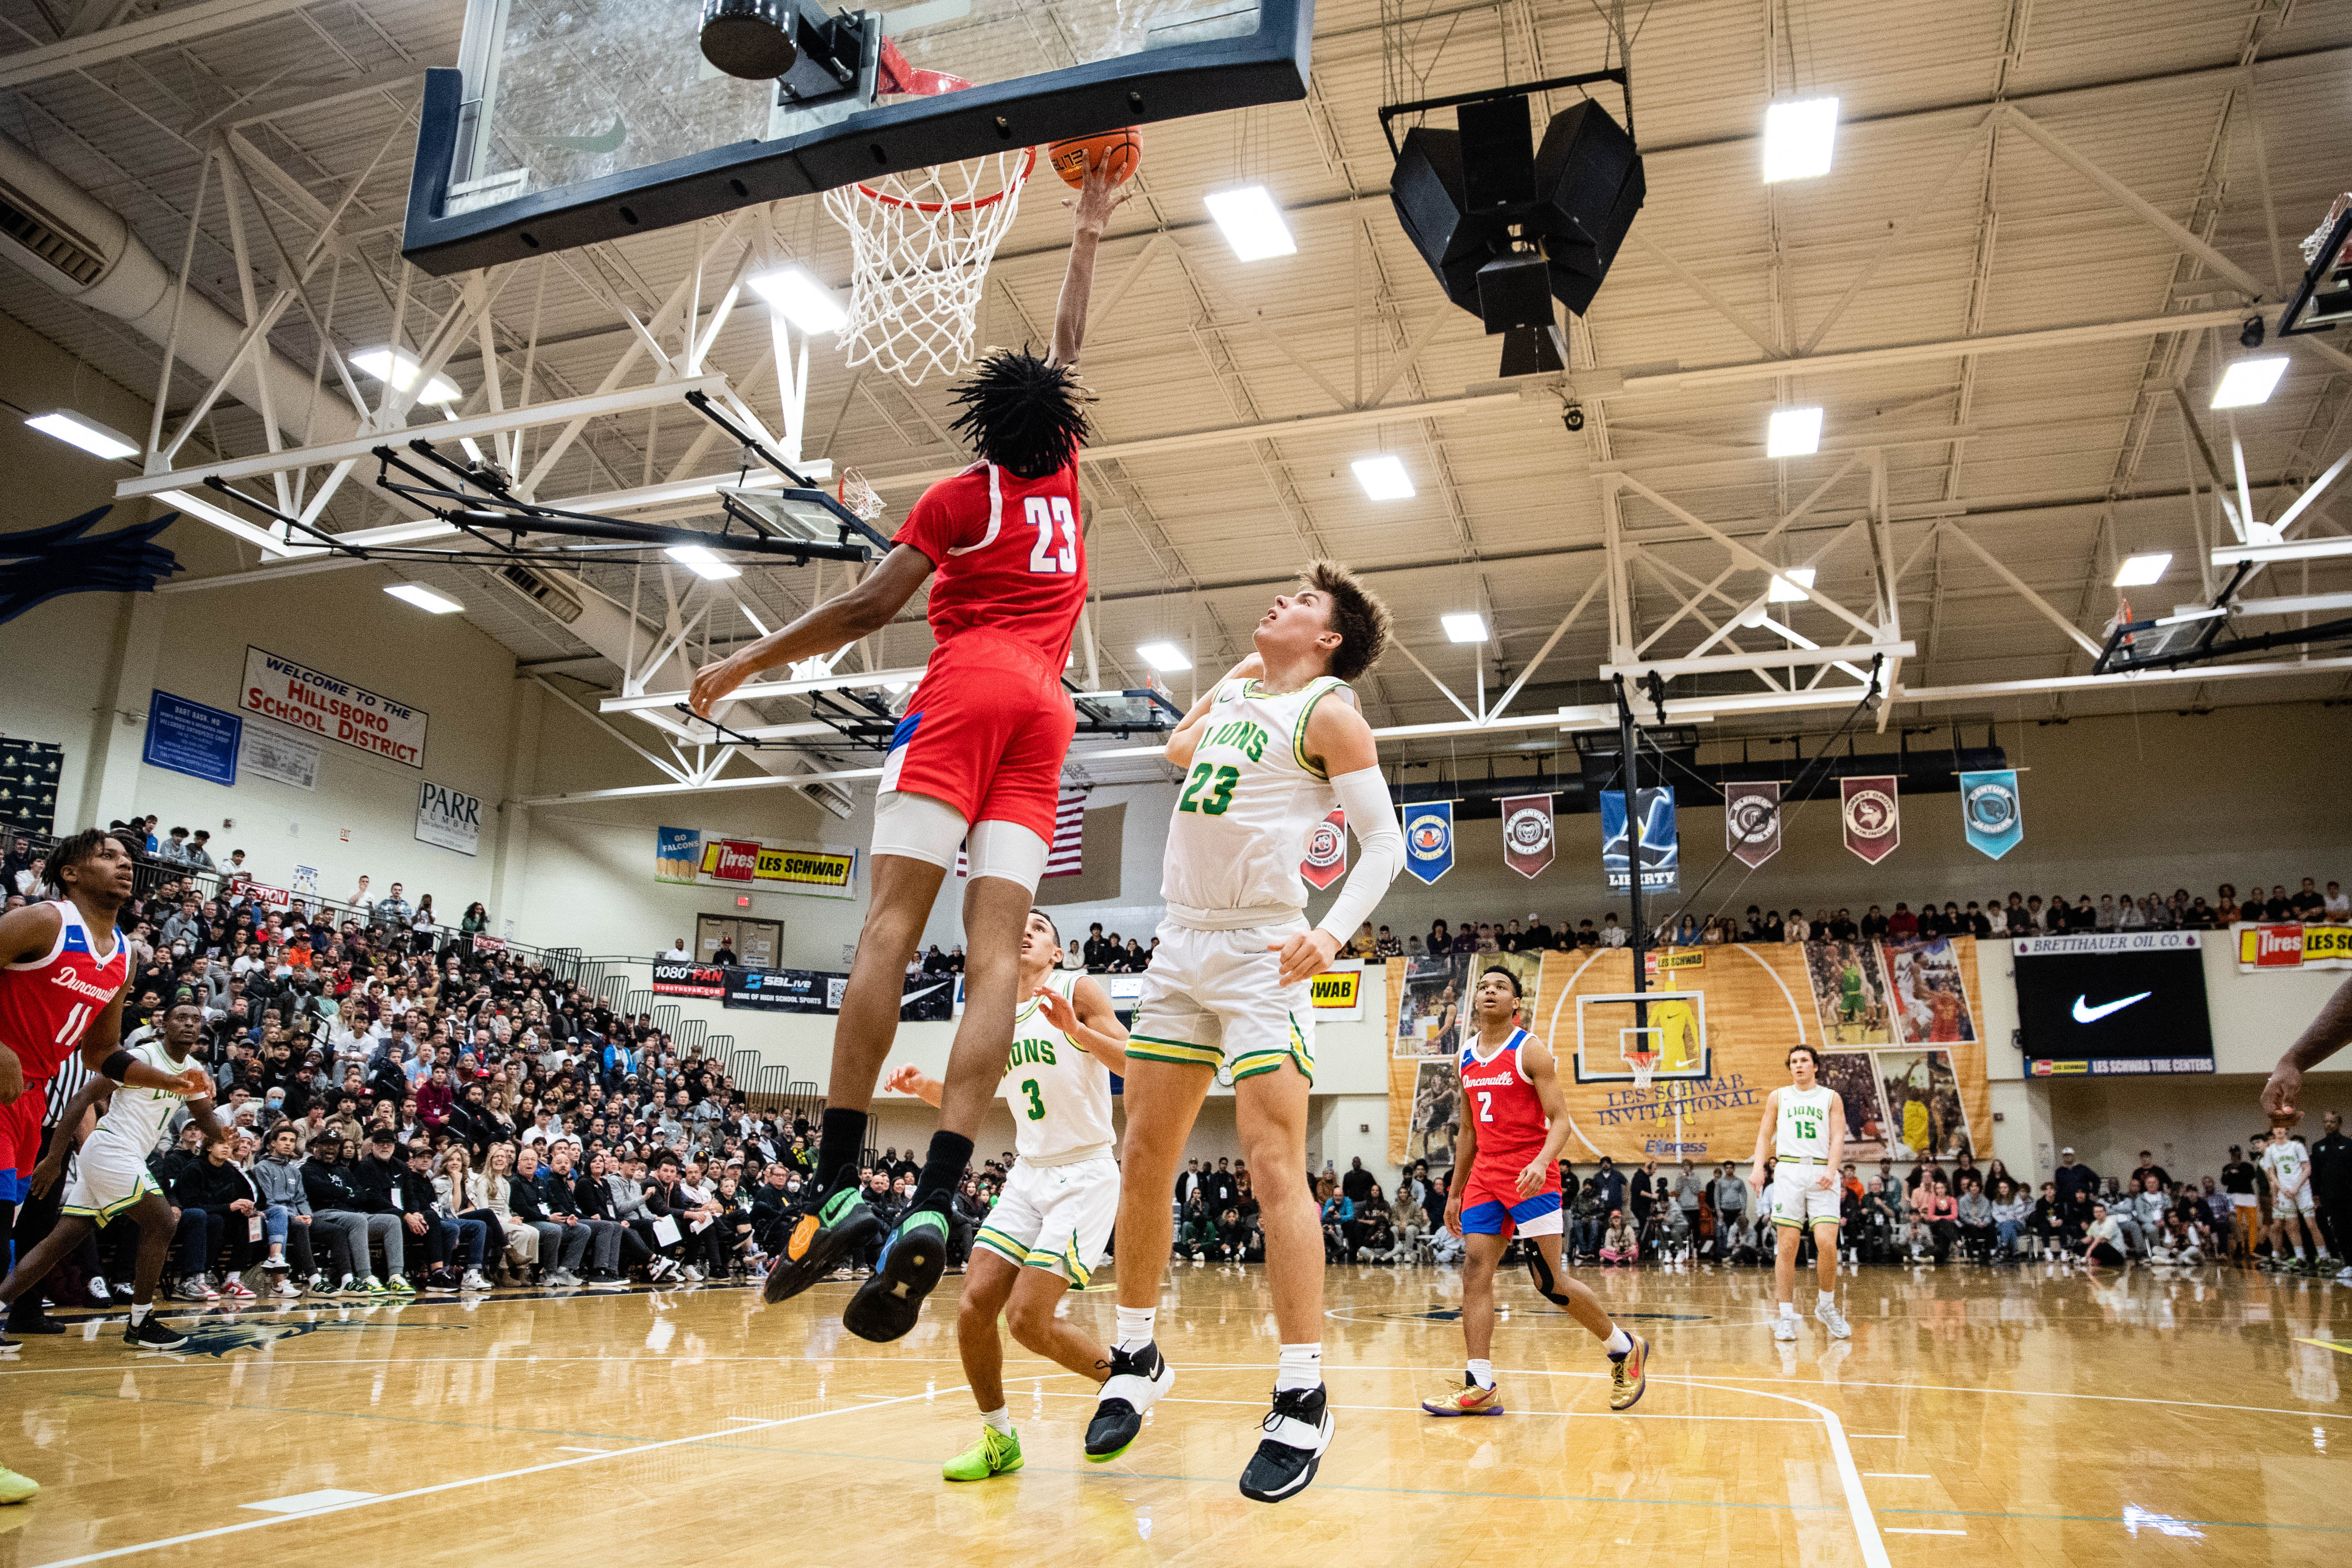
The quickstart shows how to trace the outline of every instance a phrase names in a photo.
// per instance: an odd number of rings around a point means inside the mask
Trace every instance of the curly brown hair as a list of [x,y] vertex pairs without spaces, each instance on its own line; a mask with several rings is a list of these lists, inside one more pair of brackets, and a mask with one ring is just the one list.
[[1390,614],[1385,605],[1366,588],[1353,572],[1339,563],[1325,559],[1312,562],[1302,575],[1302,585],[1326,595],[1330,602],[1328,626],[1341,635],[1342,642],[1330,658],[1330,672],[1343,680],[1354,681],[1374,666],[1384,652],[1390,635]]

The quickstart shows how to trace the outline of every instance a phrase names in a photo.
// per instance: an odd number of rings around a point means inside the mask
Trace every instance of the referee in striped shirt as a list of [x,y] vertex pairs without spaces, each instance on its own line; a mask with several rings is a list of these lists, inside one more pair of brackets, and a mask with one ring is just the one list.
[[[66,1183],[62,1176],[44,1194],[25,1196],[17,1211],[13,1235],[16,1256],[23,1257],[49,1235],[59,1218]],[[92,1074],[76,1051],[59,1065],[47,1089],[40,1151],[45,1158],[58,1131],[60,1115]],[[48,1316],[44,1306],[45,1289],[37,1288],[26,1290],[11,1307],[6,1326],[12,1335],[64,1333],[67,1325]]]

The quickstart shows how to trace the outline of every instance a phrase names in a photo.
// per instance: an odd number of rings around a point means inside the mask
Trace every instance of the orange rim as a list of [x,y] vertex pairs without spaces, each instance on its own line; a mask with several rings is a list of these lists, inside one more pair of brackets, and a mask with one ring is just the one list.
[[974,211],[997,203],[1023,186],[1034,167],[1036,148],[1025,148],[1023,165],[1004,189],[975,200],[941,203],[916,202],[887,194],[859,182],[856,187],[863,195],[882,204],[929,213],[943,211]]

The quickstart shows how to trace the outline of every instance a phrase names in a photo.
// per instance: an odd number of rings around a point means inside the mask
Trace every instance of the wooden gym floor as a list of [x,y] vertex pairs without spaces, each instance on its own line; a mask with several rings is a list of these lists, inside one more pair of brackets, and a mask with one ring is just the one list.
[[[1029,1463],[1019,1475],[951,1487],[937,1469],[979,1426],[954,1359],[952,1278],[907,1341],[875,1348],[841,1332],[842,1284],[766,1311],[740,1287],[555,1299],[512,1292],[477,1302],[190,1311],[185,1352],[132,1355],[115,1318],[0,1362],[0,1458],[44,1483],[35,1502],[0,1510],[0,1568],[118,1560],[159,1567],[252,1561],[415,1567],[521,1552],[541,1562],[787,1565],[1334,1564],[1538,1561],[1886,1568],[1949,1563],[2321,1563],[2352,1550],[2351,1289],[2214,1269],[2104,1276],[1961,1268],[1866,1271],[1845,1280],[1853,1342],[1836,1345],[1808,1318],[1794,1346],[1769,1338],[1770,1276],[1757,1271],[1611,1273],[1594,1279],[1612,1309],[1654,1342],[1649,1394],[1632,1415],[1608,1413],[1605,1366],[1587,1336],[1507,1274],[1495,1353],[1508,1415],[1440,1421],[1418,1414],[1418,1400],[1460,1373],[1456,1276],[1434,1268],[1334,1268],[1325,1362],[1339,1432],[1315,1485],[1281,1506],[1249,1503],[1234,1488],[1265,1408],[1275,1341],[1262,1270],[1180,1266],[1162,1306],[1160,1341],[1180,1378],[1124,1462],[1094,1468],[1078,1452],[1091,1402],[1080,1381],[1016,1351],[1007,1385]],[[1113,1314],[1106,1279],[1071,1308],[1107,1332]]]

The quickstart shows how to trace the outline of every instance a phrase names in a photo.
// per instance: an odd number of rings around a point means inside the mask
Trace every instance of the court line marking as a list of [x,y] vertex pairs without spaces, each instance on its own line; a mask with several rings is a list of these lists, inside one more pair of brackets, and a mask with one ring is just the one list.
[[1724,1373],[1723,1377],[1740,1382],[1785,1383],[1826,1389],[1843,1387],[1895,1389],[1920,1392],[1938,1392],[2126,1403],[2246,1413],[2274,1414],[2305,1418],[2330,1413],[2327,1407],[2317,1405],[2295,1409],[2140,1396],[2125,1396],[2045,1390],[1863,1381],[1841,1378],[1835,1384],[1802,1378],[1776,1378]]
[[553,1451],[584,1454],[606,1454],[613,1450],[583,1447],[558,1446]]
[[[297,1513],[247,1521],[37,1564],[33,1568],[68,1568],[269,1527],[296,1520],[307,1521],[346,1511],[592,1463],[603,1458],[633,1456],[842,1414],[880,1408],[872,1405],[845,1405],[833,1409],[763,1422],[759,1428],[738,1426],[571,1458],[545,1462],[500,1472],[466,1478]],[[931,1398],[929,1391],[892,1398],[892,1404]]]
[[1969,1532],[1962,1530],[1888,1527],[1884,1533],[1905,1535],[1965,1536]]
[[[1671,1413],[1508,1409],[1501,1414],[1519,1417],[1591,1418],[1605,1415],[1613,1420],[1642,1419],[1802,1425],[1811,1426],[1818,1424],[1806,1417],[1778,1417]],[[1216,1399],[1185,1396],[1164,1396],[1155,1403],[1263,1407],[1265,1399]],[[1334,1404],[1328,1405],[1329,1409],[1374,1413],[1427,1413],[1422,1405]],[[1035,1395],[1095,1400],[1100,1398],[1097,1391],[1037,1391]]]

